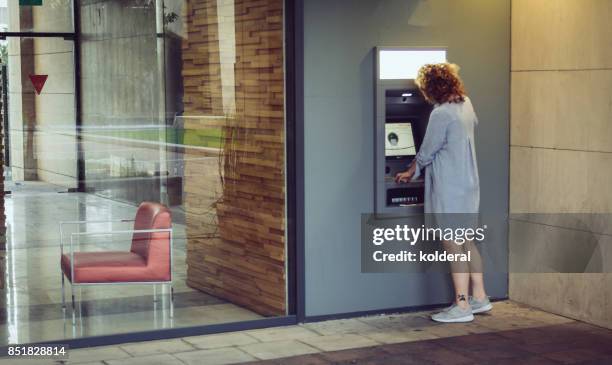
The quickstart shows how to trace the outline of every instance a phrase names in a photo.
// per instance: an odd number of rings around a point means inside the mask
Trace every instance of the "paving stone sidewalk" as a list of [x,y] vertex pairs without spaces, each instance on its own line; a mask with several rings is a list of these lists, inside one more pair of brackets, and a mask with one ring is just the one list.
[[426,365],[523,364],[553,365],[566,364],[593,365],[612,364],[612,331],[577,322],[563,324],[458,336],[420,341],[416,341],[339,351],[328,352],[277,359],[243,363],[249,365],[321,365],[344,364],[381,365],[410,364]]
[[[386,364],[449,364],[478,363],[488,358],[512,360],[512,352],[529,363],[557,364],[559,360],[576,359],[576,363],[612,355],[602,350],[601,341],[607,341],[607,348],[612,349],[612,332],[508,301],[494,303],[494,311],[489,314],[478,315],[474,322],[465,324],[438,324],[429,319],[430,312],[384,315],[303,324],[294,326],[136,343],[72,350],[68,362],[24,360],[7,362],[0,359],[0,364],[31,364],[154,365],[159,364],[202,365],[217,365],[241,363],[260,364]],[[592,340],[579,342],[570,340],[572,335]],[[541,341],[545,338],[556,339],[551,342]]]

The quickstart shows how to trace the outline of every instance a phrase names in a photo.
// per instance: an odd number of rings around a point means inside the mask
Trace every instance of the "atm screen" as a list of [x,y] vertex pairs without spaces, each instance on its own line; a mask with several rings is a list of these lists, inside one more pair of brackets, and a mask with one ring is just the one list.
[[398,123],[386,123],[385,126],[386,137],[385,142],[385,156],[393,158],[393,157],[400,158],[406,156],[416,156],[416,149],[413,135],[412,124],[408,122],[400,122]]

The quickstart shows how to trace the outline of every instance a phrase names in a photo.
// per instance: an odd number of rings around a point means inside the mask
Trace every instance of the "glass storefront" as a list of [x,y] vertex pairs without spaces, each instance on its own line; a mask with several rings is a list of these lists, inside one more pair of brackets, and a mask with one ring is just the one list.
[[[284,16],[283,0],[78,0],[44,0],[41,5],[19,5],[19,1],[0,2],[2,47],[4,204],[6,235],[0,309],[0,344],[26,343],[235,322],[288,315],[288,287],[286,179]],[[62,280],[67,308],[62,310]],[[73,320],[71,293],[75,293]]]

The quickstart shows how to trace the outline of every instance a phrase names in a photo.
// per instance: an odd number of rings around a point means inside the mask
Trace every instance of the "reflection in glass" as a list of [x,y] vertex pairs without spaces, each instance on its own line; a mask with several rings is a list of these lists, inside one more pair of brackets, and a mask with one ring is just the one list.
[[[8,31],[13,32],[74,32],[72,0],[45,0],[36,5],[20,5],[20,0],[5,0],[5,7],[8,17]],[[24,3],[37,3],[32,1]],[[88,2],[86,0],[81,2]],[[0,2],[1,9],[2,2]]]
[[[287,314],[286,280],[283,1],[227,0],[81,0],[80,4],[79,78],[75,78],[74,41],[61,38],[8,38],[8,131],[4,139],[11,154],[5,158],[6,189],[12,193],[4,198],[7,226],[7,258],[2,306],[7,315],[0,322],[0,344],[29,342],[241,321]],[[174,312],[171,317],[167,287],[146,285],[97,285],[77,288],[76,326],[61,310],[60,242],[69,246],[71,237],[77,252],[130,252],[137,208],[144,200],[165,204],[172,212]],[[43,7],[8,8],[10,30],[72,31],[71,2],[45,0]],[[40,94],[33,87],[31,75],[48,75]],[[66,221],[79,222],[65,226],[60,236],[59,224]]]

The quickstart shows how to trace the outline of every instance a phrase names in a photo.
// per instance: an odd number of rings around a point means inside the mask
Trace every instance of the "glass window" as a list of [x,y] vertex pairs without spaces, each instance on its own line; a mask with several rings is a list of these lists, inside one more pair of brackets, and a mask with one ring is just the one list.
[[[287,315],[287,298],[283,1],[82,0],[79,4],[81,31],[74,40],[50,37],[19,38],[9,36],[5,44],[3,92],[8,101],[5,125],[5,189],[12,192],[4,198],[7,229],[4,320],[0,321],[0,343],[23,343],[242,321]],[[8,30],[45,32],[72,31],[70,2],[43,0],[43,6],[8,6]],[[71,295],[75,291],[74,322]],[[62,289],[67,309],[62,311]]]
[[[4,11],[7,15],[5,30],[12,32],[74,32],[72,6],[72,0],[6,0],[0,3],[0,9],[5,9]],[[87,2],[86,0],[81,2]]]

